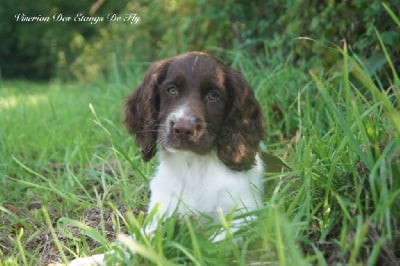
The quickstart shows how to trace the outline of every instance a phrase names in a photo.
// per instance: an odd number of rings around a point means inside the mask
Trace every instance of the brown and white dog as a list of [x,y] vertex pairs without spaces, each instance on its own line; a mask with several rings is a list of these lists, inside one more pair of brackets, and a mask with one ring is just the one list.
[[[180,215],[200,213],[213,217],[218,221],[219,214],[227,214],[233,211],[239,213],[253,210],[262,205],[263,183],[263,175],[266,170],[265,157],[259,150],[259,145],[264,137],[264,123],[263,112],[248,83],[240,73],[225,65],[208,54],[200,52],[189,52],[152,64],[140,85],[125,100],[125,124],[131,134],[135,136],[136,144],[141,150],[141,156],[147,162],[156,154],[157,146],[160,145],[159,164],[150,184],[151,195],[149,211],[158,206],[159,210],[158,217],[162,219],[175,214]],[[104,254],[73,260],[70,265],[88,265],[104,264]],[[150,233],[156,229],[158,218],[144,231]],[[222,240],[226,235],[222,233],[215,236],[214,241]],[[241,221],[236,221],[239,226]]]

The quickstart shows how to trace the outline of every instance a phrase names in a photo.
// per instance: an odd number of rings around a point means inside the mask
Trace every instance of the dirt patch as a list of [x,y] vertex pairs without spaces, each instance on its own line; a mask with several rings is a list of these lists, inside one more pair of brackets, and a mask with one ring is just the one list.
[[[110,241],[114,241],[116,234],[120,232],[127,233],[125,226],[121,221],[119,224],[119,228],[118,232],[114,226],[113,216],[116,214],[111,210],[101,210],[97,208],[86,210],[84,217],[84,223],[98,231],[103,233],[106,238]],[[38,259],[41,264],[46,265],[50,263],[61,262],[61,258],[60,253],[53,240],[50,230],[45,229],[27,245],[27,250],[34,251],[36,247],[41,247],[38,251]],[[87,246],[91,250],[97,248],[100,244],[89,237],[82,236],[79,228],[69,225],[62,229],[69,232],[68,233],[77,238],[83,238]],[[69,246],[70,240],[54,226],[57,237],[61,244],[66,247],[68,247],[63,250],[68,256],[73,255],[68,252],[68,248],[73,250],[77,247]],[[123,214],[127,211],[125,207],[119,207],[117,210]]]

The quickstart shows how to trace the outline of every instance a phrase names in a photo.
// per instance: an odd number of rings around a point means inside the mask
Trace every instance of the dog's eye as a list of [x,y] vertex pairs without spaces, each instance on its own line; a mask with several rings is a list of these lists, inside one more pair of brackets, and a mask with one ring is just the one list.
[[213,90],[212,90],[208,92],[207,97],[208,100],[213,102],[214,101],[215,101],[219,100],[221,96],[220,95],[217,91]]
[[178,90],[176,86],[174,85],[169,85],[166,90],[169,95],[172,96],[176,96],[178,94]]

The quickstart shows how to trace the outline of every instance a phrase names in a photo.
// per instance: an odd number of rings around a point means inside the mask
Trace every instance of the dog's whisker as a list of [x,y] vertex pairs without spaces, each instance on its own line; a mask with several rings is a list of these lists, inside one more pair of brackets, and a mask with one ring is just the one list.
[[158,130],[156,129],[150,129],[148,130],[140,130],[136,132],[141,133],[145,133],[154,132],[158,132]]

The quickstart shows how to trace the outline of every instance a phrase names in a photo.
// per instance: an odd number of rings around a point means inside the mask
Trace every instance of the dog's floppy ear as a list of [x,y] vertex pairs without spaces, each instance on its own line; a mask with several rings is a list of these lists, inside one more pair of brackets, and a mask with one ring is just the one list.
[[230,68],[226,67],[225,72],[225,83],[229,96],[229,100],[230,106],[228,106],[227,114],[224,123],[219,140],[217,142],[217,154],[221,161],[231,169],[239,171],[247,170],[255,165],[255,158],[259,148],[259,142],[265,138],[265,129],[263,113],[259,104],[255,98],[252,90],[247,82],[240,73]]
[[141,84],[129,95],[125,98],[124,117],[124,123],[131,134],[135,136],[136,143],[141,149],[141,155],[144,161],[148,161],[155,155],[156,151],[157,132],[159,124],[158,117],[160,105],[158,90],[159,85],[165,77],[169,65],[169,61],[161,61],[152,65],[147,72]]

